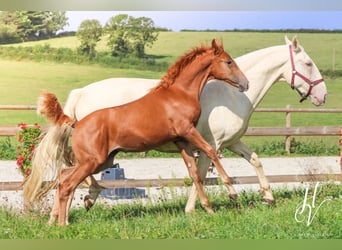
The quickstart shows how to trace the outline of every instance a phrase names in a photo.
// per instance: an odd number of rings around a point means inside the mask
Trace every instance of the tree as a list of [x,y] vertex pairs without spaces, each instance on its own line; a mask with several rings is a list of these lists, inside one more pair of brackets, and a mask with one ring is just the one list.
[[44,27],[43,25],[44,15],[42,12],[26,11],[16,11],[15,14],[17,18],[17,24],[19,33],[24,41],[26,41],[37,40],[41,31]]
[[56,35],[57,31],[62,30],[67,24],[68,26],[68,19],[65,14],[65,12],[60,12],[62,11],[57,12],[53,12],[49,11],[51,12],[45,12],[46,14],[44,21],[45,27],[45,33],[47,36],[48,37],[52,37]]
[[128,28],[129,26],[129,21],[130,17],[126,14],[121,14],[111,18],[106,24],[105,27],[105,32],[109,35],[107,44],[111,50],[113,56],[118,56],[123,57],[127,55],[132,49],[131,47],[130,49],[129,34]]
[[14,14],[12,13],[0,12],[0,44],[14,43],[22,41],[17,31],[16,18]]
[[143,57],[145,54],[145,46],[151,46],[155,40],[156,42],[158,35],[158,30],[154,27],[154,23],[152,19],[144,17],[135,18],[126,14],[121,14],[111,18],[105,25],[105,30],[109,35],[108,43],[107,44],[110,48],[114,56],[119,56],[121,57],[126,56],[131,53],[138,57]]
[[65,16],[65,12],[39,11],[18,11],[10,12],[4,11],[6,12],[1,12],[0,19],[0,24],[15,27],[17,35],[23,41],[35,40],[47,38],[55,36],[57,31],[63,29],[67,24],[67,17]]
[[131,33],[133,40],[134,53],[139,57],[143,57],[145,54],[145,47],[148,46],[152,46],[153,43],[157,40],[158,36],[159,33],[155,30],[154,23],[152,19],[145,17],[140,17],[131,20],[132,24],[131,25],[132,32]]
[[95,49],[97,42],[101,40],[102,32],[102,27],[99,21],[97,20],[86,20],[81,23],[81,24],[76,34],[79,39],[80,39],[81,43],[80,47],[79,47],[82,52],[86,53],[91,57],[95,55]]
[[0,22],[0,44],[19,43],[21,40],[19,36],[16,31],[16,27],[17,26],[9,24],[11,25],[1,24]]

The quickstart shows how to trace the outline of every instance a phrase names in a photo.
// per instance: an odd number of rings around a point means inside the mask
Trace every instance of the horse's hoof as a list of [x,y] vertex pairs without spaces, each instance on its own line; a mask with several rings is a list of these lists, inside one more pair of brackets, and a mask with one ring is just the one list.
[[185,208],[185,214],[188,215],[194,214],[196,212],[195,208],[193,208],[189,209]]
[[51,219],[47,222],[47,226],[53,226],[53,225],[57,219]]
[[268,205],[274,205],[275,204],[275,200],[274,199],[264,198],[263,199],[263,203],[267,204]]
[[213,209],[210,209],[206,211],[211,215],[215,215],[215,213]]
[[229,197],[233,200],[237,200],[238,196],[236,193],[234,194],[229,194]]
[[215,215],[215,213],[211,206],[203,206],[203,207],[207,213],[211,215]]
[[84,204],[86,211],[89,211],[94,204],[93,203],[90,199],[88,195],[86,196],[85,196],[84,200]]
[[186,216],[187,215],[191,215],[195,214],[195,210],[190,210],[192,211],[185,211]]

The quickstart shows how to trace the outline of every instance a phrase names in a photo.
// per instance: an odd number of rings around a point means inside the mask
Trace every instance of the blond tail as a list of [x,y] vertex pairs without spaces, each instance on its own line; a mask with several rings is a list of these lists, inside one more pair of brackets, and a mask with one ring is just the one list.
[[37,111],[47,117],[48,120],[53,123],[36,148],[34,154],[32,161],[32,171],[25,182],[23,188],[23,194],[25,199],[30,202],[38,200],[48,193],[57,183],[57,174],[62,165],[66,163],[68,142],[75,120],[65,115],[62,108],[54,94],[43,93],[39,98]]

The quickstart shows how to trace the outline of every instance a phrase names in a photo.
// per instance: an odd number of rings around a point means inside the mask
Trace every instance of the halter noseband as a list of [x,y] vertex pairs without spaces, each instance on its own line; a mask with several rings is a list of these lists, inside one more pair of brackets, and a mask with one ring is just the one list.
[[310,95],[313,88],[315,86],[324,81],[324,79],[323,78],[313,81],[312,81],[296,70],[295,67],[293,56],[292,46],[290,45],[289,44],[290,56],[291,64],[292,68],[292,72],[291,87],[293,89],[295,88],[294,85],[295,76],[298,76],[308,84],[309,84],[309,89],[306,95],[302,95],[300,102],[302,102],[307,99]]

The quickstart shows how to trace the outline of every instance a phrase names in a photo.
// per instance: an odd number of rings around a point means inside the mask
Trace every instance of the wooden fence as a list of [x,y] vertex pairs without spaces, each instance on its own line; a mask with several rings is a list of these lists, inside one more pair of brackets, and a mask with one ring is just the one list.
[[[342,125],[332,126],[316,126],[310,127],[306,126],[296,127],[291,126],[291,113],[342,113],[342,109],[311,109],[291,108],[288,106],[285,108],[257,108],[254,112],[280,113],[278,112],[285,113],[285,127],[249,127],[244,135],[249,136],[285,136],[285,148],[288,153],[290,153],[290,137],[295,135],[298,136],[342,136]],[[19,130],[18,126],[0,126],[0,136],[16,136]],[[36,106],[32,105],[0,105],[0,110],[36,110]],[[342,138],[340,141],[341,150],[342,148]]]
[[[183,178],[167,178],[165,179],[136,179],[114,180],[98,180],[98,183],[102,186],[106,188],[127,188],[150,187],[180,187],[189,186],[190,183]],[[275,175],[267,176],[268,181],[271,183],[292,183],[313,182],[311,183],[332,181],[337,182],[341,182],[342,178],[341,174],[309,174],[307,175]],[[236,176],[232,178],[232,183],[235,185],[256,184],[259,183],[257,176]],[[17,191],[22,189],[22,182],[18,181],[13,182],[0,182],[0,191]],[[221,183],[219,179],[215,177],[205,178],[204,185],[218,185]],[[79,188],[87,188],[81,184]]]
[[[342,113],[342,109],[302,109],[286,107],[287,108],[259,108],[254,111],[257,112],[280,112],[285,113],[285,127],[249,127],[245,135],[248,136],[285,136],[286,140],[286,149],[289,153],[290,141],[290,136],[340,136],[341,138],[339,141],[341,151],[340,152],[340,158],[341,170],[342,172],[342,129],[341,125],[335,126],[296,127],[291,126],[291,113],[299,112],[314,113]],[[102,180],[98,182],[105,187],[110,188],[150,187],[173,186],[186,186],[184,179],[141,179],[139,180]],[[305,182],[324,181],[330,180],[341,181],[341,174],[335,174],[320,174],[298,175],[285,175],[267,176],[269,182],[274,183]],[[238,176],[233,178],[233,184],[254,184],[258,183],[257,177],[253,176]],[[16,136],[19,130],[19,126],[0,126],[0,136]],[[0,105],[0,110],[36,110],[36,106],[30,105]],[[0,191],[9,190],[17,190],[21,189],[21,182],[0,182]],[[218,178],[207,178],[205,181],[206,185],[216,185],[219,183]]]
[[[341,164],[341,170],[342,168],[342,125],[332,126],[311,126],[313,127],[305,126],[291,126],[291,113],[342,113],[342,109],[313,109],[291,108],[288,106],[285,108],[257,108],[254,112],[279,113],[285,113],[285,127],[249,127],[244,135],[249,136],[285,136],[285,149],[289,155],[290,153],[290,148],[291,136],[339,136],[341,137],[339,141],[340,146]],[[17,136],[19,129],[17,126],[0,126],[0,136]],[[0,110],[36,110],[37,107],[33,105],[0,105]]]
[[342,109],[313,109],[291,108],[289,105],[285,108],[259,108],[254,111],[257,112],[262,112],[285,113],[285,127],[256,127],[258,128],[249,127],[245,135],[261,136],[265,135],[272,136],[285,136],[285,148],[289,155],[290,153],[290,147],[291,135],[304,136],[340,136],[340,151],[342,154],[342,124],[335,126],[319,126],[307,127],[309,126],[301,127],[291,127],[291,113],[342,113]]
[[[285,113],[285,127],[249,127],[245,135],[250,136],[289,136],[293,135],[312,136],[328,136],[341,135],[342,125],[332,126],[325,126],[303,127],[291,127],[291,113],[342,113],[342,109],[313,109],[291,108],[288,106],[285,108],[258,108],[253,112],[280,113]],[[36,110],[37,107],[34,105],[0,105],[0,110]],[[16,126],[0,126],[0,136],[13,136],[17,135],[19,128]]]

